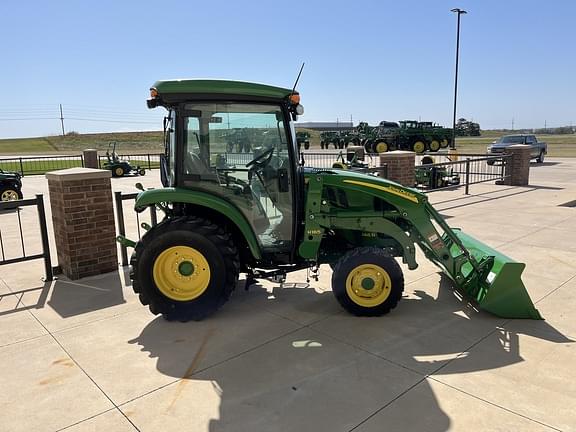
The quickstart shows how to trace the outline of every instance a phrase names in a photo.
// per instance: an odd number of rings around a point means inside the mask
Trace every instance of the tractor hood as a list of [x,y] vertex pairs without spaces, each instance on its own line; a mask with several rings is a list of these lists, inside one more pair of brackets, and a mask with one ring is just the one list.
[[365,193],[376,196],[380,196],[383,194],[392,195],[417,205],[427,202],[427,196],[416,190],[383,178],[345,170],[335,169],[325,169],[305,168],[304,173],[307,181],[311,181],[320,176],[324,185],[337,187],[350,188]]

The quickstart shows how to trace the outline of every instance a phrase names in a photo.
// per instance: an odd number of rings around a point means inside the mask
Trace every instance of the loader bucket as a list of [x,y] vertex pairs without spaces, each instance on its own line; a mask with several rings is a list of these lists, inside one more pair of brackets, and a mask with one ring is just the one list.
[[[458,238],[462,244],[478,262],[484,261],[488,267],[485,272],[486,276],[467,285],[456,281],[457,287],[463,290],[477,301],[480,308],[501,317],[512,318],[543,319],[533,303],[521,279],[525,264],[517,262],[472,237],[457,229],[451,229]],[[464,280],[473,270],[471,263],[465,263],[461,270]],[[454,244],[450,247],[450,252],[453,257],[461,254],[460,248]]]

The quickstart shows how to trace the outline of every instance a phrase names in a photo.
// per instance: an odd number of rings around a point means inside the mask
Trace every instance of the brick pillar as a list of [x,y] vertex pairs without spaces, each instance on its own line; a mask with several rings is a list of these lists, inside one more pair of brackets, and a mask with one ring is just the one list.
[[83,168],[73,168],[52,172],[45,174],[48,182],[53,224],[58,260],[64,275],[73,280],[89,276],[110,272],[116,270],[118,264],[115,237],[115,226],[110,177],[111,171]]
[[98,158],[97,150],[93,149],[87,149],[83,151],[84,168],[88,168],[99,169]]
[[404,186],[413,187],[415,183],[415,153],[407,151],[393,151],[380,154],[380,164],[382,165],[387,164],[387,178]]
[[505,173],[507,177],[505,178],[504,183],[505,185],[520,186],[527,186],[529,182],[530,158],[531,146],[523,144],[516,144],[506,148],[506,152],[513,154],[507,165]]

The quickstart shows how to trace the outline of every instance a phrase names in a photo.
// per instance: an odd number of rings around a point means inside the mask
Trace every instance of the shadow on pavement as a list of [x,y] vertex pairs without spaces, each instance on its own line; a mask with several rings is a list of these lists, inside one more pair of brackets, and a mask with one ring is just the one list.
[[[7,315],[32,309],[39,309],[44,307],[51,287],[54,282],[45,282],[42,286],[16,291],[9,292],[4,294],[0,294],[0,302],[5,299],[12,297],[19,299],[14,307],[0,312],[0,316]],[[38,295],[37,301],[33,304],[29,304],[28,298],[31,295]],[[23,300],[26,295],[26,301]]]
[[86,280],[73,281],[62,278],[56,281],[47,304],[62,317],[65,318],[115,306],[126,302],[123,295],[121,280],[118,271],[101,276],[98,278],[90,278]]
[[16,298],[17,302],[14,307],[0,312],[0,316],[7,315],[27,310],[44,308],[46,304],[64,318],[83,314],[125,303],[119,271],[75,281],[68,280],[64,276],[50,282],[44,282],[41,286],[8,292],[0,295],[0,299]]
[[[442,286],[438,300],[421,291],[415,291],[402,299],[397,309],[386,317],[368,318],[353,317],[343,312],[328,313],[316,322],[328,323],[319,331],[315,325],[302,325],[299,331],[313,331],[324,339],[326,346],[309,340],[301,346],[285,344],[287,336],[298,339],[298,333],[285,335],[215,364],[201,365],[201,357],[213,347],[221,345],[222,334],[233,322],[219,318],[220,312],[202,323],[171,324],[158,317],[150,322],[135,339],[128,341],[142,347],[142,351],[157,359],[157,369],[163,374],[180,379],[177,388],[187,382],[211,382],[220,400],[220,417],[209,421],[210,432],[230,430],[351,430],[361,425],[358,430],[381,430],[382,425],[364,421],[398,402],[402,405],[408,391],[425,409],[427,431],[445,431],[450,429],[451,419],[442,409],[426,377],[434,373],[442,374],[445,366],[450,365],[450,374],[499,368],[523,361],[518,334],[505,328],[507,321],[476,310],[455,298],[451,289]],[[403,388],[394,394],[367,402],[368,412],[351,408],[348,404],[329,406],[335,399],[354,403],[360,397],[343,377],[361,373],[369,368],[356,357],[349,354],[351,348],[391,361],[390,369],[398,368],[413,377],[402,381]],[[284,304],[305,310],[311,304],[330,310],[335,300],[331,292],[319,292],[297,286],[285,286],[278,292]],[[573,342],[542,320],[537,321],[527,330],[532,336],[556,343]],[[423,421],[411,411],[399,412],[393,408],[394,424],[386,424],[386,430],[410,430]],[[469,361],[475,345],[489,341],[494,355]],[[271,293],[255,285],[245,301],[253,301],[252,297],[269,297]],[[464,342],[457,336],[473,328],[483,331]],[[394,378],[382,378],[380,369],[374,368],[373,380],[395,383]],[[284,311],[271,303],[267,311],[281,316]],[[322,352],[336,345],[339,351],[326,358]],[[322,427],[335,422],[338,427],[326,429]],[[374,397],[372,388],[365,390],[369,397]],[[190,339],[184,340],[182,334],[190,335]],[[327,335],[325,328],[335,332]],[[251,335],[236,335],[248,339]],[[241,314],[234,319],[243,320]]]

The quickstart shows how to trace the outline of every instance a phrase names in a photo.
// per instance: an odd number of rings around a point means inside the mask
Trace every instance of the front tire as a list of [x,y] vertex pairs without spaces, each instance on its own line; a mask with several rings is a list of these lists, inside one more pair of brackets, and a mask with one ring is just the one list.
[[357,316],[380,316],[387,313],[396,306],[401,298],[404,287],[404,281],[402,271],[396,260],[381,249],[374,247],[359,247],[348,252],[339,259],[333,269],[332,282],[332,289],[337,300],[345,310]]
[[148,305],[152,314],[161,314],[169,321],[180,321],[201,320],[214,313],[228,300],[238,280],[239,266],[238,252],[229,233],[208,220],[194,217],[184,217],[179,219],[166,221],[150,229],[137,244],[131,259],[133,290],[138,294],[142,305]]

